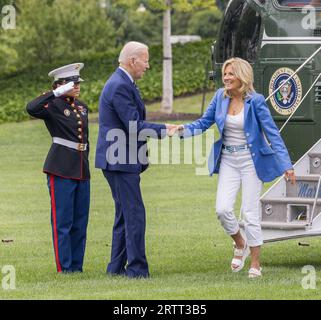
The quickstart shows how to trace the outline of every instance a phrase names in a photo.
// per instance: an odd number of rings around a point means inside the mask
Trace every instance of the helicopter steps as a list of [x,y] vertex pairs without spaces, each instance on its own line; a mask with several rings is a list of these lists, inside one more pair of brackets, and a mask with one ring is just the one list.
[[[296,177],[296,184],[294,185],[284,179],[284,176],[278,179],[260,198],[260,208],[262,219],[261,225],[264,243],[303,237],[317,236],[321,236],[321,187],[319,188],[317,201],[315,203],[315,197],[321,172],[321,139],[307,152],[302,156],[294,166]],[[241,219],[240,224],[242,233],[244,234],[244,223]]]

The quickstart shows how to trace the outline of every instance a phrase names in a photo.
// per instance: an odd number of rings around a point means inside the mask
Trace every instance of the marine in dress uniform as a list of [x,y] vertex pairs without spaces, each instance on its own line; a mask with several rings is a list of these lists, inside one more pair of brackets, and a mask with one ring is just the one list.
[[52,143],[43,167],[43,172],[47,174],[47,181],[51,202],[51,219],[53,242],[57,272],[82,272],[86,240],[86,232],[88,221],[90,198],[90,176],[88,156],[89,152],[88,129],[88,106],[77,99],[80,91],[80,84],[81,80],[79,71],[83,68],[84,63],[76,63],[53,70],[48,75],[54,77],[53,90],[45,93],[28,103],[27,112],[35,118],[43,119],[52,139]]

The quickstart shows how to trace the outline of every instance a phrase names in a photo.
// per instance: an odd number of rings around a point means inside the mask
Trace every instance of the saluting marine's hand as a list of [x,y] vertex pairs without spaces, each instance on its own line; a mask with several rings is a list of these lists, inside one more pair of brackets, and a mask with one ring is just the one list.
[[58,87],[54,90],[53,91],[53,92],[56,98],[57,97],[58,97],[70,91],[74,88],[74,82],[71,81],[66,84],[62,85]]

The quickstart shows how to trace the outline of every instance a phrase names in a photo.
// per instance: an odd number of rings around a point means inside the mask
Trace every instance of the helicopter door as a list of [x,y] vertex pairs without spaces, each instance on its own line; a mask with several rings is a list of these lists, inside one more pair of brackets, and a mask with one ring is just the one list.
[[256,61],[261,27],[261,18],[260,13],[253,8],[254,7],[244,0],[235,0],[230,2],[225,14],[220,31],[219,39],[217,45],[217,50],[216,63],[221,63],[230,58],[236,56],[244,59],[252,63]]

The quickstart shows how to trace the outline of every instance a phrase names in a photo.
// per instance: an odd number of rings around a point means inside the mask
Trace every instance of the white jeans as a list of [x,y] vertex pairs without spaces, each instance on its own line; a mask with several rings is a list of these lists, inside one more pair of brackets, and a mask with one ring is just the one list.
[[249,247],[259,246],[263,244],[261,228],[261,218],[259,208],[259,200],[262,188],[262,182],[257,176],[251,155],[249,150],[242,151],[231,153],[223,149],[219,172],[216,202],[216,214],[227,234],[234,235],[239,231],[239,225],[234,213],[234,206],[237,195],[242,183],[242,212],[243,216],[245,233]]

